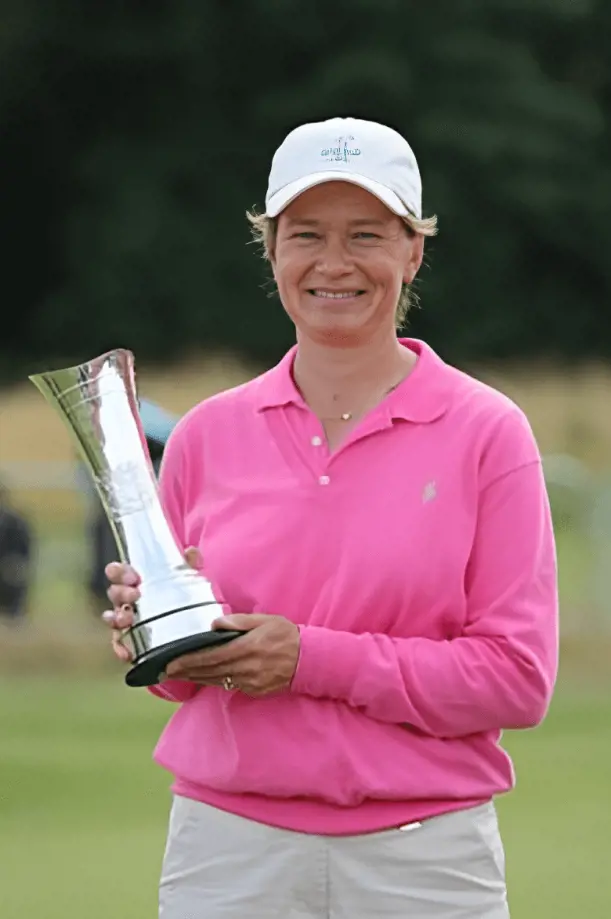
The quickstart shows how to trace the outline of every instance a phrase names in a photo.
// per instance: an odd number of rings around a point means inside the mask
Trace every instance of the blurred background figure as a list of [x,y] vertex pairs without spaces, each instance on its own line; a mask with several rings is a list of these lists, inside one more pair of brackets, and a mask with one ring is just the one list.
[[12,505],[8,487],[0,481],[0,616],[3,621],[12,624],[21,624],[25,619],[33,569],[33,539],[32,528],[27,518]]
[[[107,583],[104,573],[105,566],[116,558],[117,552],[115,540],[105,512],[87,471],[79,467],[79,475],[82,479],[88,507],[88,520],[87,524],[89,552],[89,563],[87,588],[92,600],[93,611],[97,614],[107,608],[108,603],[106,595]],[[146,399],[140,399],[140,415],[155,474],[158,475],[165,444],[179,417],[166,411],[155,403]]]

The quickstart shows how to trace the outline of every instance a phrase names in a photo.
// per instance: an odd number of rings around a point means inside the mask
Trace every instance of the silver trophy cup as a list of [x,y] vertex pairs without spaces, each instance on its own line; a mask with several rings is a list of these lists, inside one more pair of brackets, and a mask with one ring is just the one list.
[[181,655],[230,641],[242,633],[211,628],[213,621],[224,613],[209,581],[187,565],[162,509],[154,473],[138,409],[133,353],[119,348],[78,366],[31,376],[31,380],[67,425],[80,455],[93,480],[114,534],[120,560],[128,563],[141,575],[140,598],[134,611],[134,624],[125,632],[132,645],[133,665],[125,677],[129,686],[155,685],[170,662]]

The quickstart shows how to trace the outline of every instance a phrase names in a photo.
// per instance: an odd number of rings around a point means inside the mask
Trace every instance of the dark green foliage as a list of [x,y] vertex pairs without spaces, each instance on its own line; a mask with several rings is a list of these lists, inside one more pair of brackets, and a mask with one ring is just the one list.
[[3,299],[7,315],[0,340],[0,375],[9,380],[58,361],[80,361],[113,346],[134,347],[140,359],[172,357],[188,347],[228,347],[265,362],[274,361],[293,340],[292,328],[263,286],[268,272],[249,241],[244,209],[263,201],[270,157],[287,131],[301,122],[346,113],[388,122],[404,133],[416,149],[425,181],[425,212],[439,214],[441,234],[430,246],[418,286],[423,306],[410,317],[410,333],[429,339],[449,359],[459,362],[545,354],[576,359],[611,355],[611,264],[607,255],[611,202],[611,4],[606,0],[336,0],[335,4],[302,0],[127,0],[88,5],[72,0],[4,0],[0,58],[0,136]]

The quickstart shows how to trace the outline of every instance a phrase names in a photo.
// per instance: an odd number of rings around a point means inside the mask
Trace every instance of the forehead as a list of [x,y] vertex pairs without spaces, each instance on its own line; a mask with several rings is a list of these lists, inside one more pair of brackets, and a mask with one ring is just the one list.
[[359,186],[343,181],[330,181],[306,190],[287,206],[279,218],[288,222],[296,222],[302,220],[367,220],[386,223],[399,220],[377,197]]

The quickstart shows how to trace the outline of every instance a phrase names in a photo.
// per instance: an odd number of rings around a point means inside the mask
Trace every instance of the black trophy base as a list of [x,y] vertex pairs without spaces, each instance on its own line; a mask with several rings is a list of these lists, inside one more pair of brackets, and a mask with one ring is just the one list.
[[126,684],[131,687],[144,687],[159,684],[159,679],[170,662],[183,655],[227,643],[244,634],[243,632],[218,629],[205,632],[190,636],[170,642],[144,654],[127,673],[125,677]]

